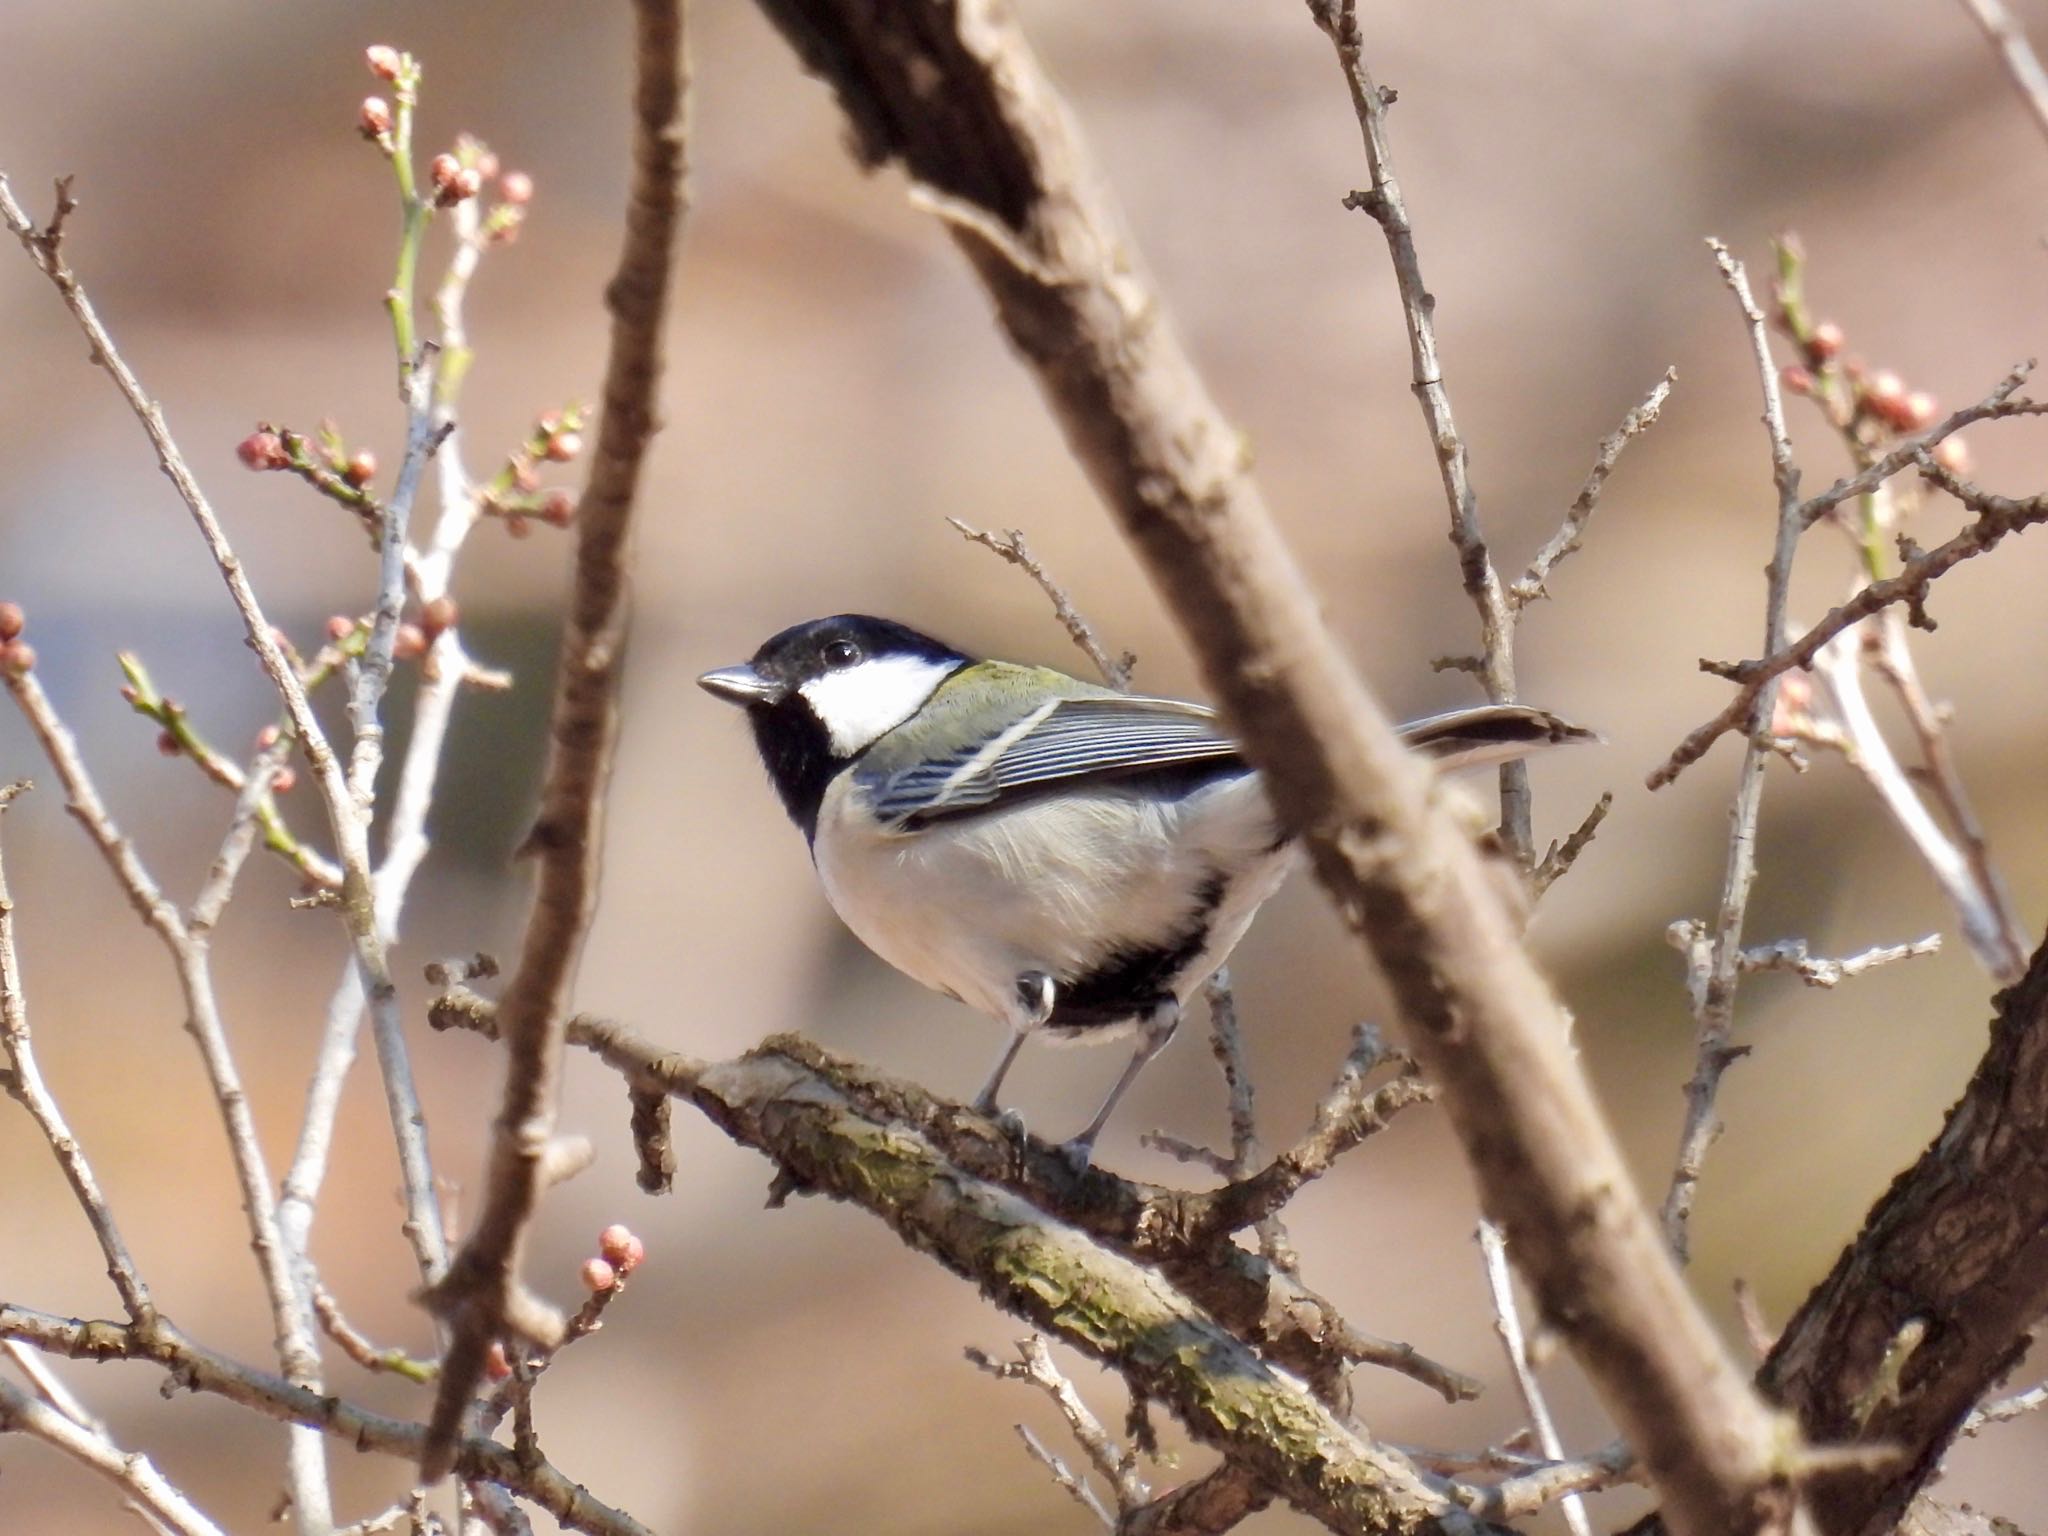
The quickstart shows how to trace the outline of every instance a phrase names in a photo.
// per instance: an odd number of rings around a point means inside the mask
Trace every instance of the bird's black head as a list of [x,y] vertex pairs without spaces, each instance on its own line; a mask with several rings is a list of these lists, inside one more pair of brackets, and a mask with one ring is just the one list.
[[809,837],[814,834],[820,801],[834,773],[919,709],[937,687],[970,659],[943,642],[890,620],[846,613],[787,628],[764,643],[747,664],[706,673],[698,681],[709,693],[746,708],[763,762],[791,817]]

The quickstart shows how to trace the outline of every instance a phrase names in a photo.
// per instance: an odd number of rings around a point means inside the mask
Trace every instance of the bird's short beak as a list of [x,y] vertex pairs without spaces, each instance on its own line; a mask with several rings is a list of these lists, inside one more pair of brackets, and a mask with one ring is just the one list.
[[771,705],[780,701],[787,693],[786,685],[763,676],[750,665],[740,665],[707,672],[698,679],[699,685],[714,696],[738,705]]

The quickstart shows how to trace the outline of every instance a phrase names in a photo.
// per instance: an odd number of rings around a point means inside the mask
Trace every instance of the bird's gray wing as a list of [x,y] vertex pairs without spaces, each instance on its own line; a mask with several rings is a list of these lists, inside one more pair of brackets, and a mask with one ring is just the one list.
[[921,823],[949,815],[991,808],[1012,797],[1043,791],[1047,786],[1200,766],[1221,769],[1242,758],[1237,744],[1220,733],[1214,712],[1197,705],[1138,696],[1093,695],[1055,699],[987,738],[875,779],[868,787],[871,812],[882,821]]

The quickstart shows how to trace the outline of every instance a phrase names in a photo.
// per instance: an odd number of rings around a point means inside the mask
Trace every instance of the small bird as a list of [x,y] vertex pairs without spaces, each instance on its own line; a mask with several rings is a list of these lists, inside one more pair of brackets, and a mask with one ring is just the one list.
[[[1105,1040],[1136,1030],[1136,1050],[1099,1111],[1066,1151],[1081,1165],[1124,1092],[1171,1037],[1189,997],[1222,964],[1290,867],[1295,845],[1272,811],[1259,776],[1204,705],[1117,692],[1047,668],[978,659],[892,620],[847,613],[798,624],[764,642],[748,663],[704,673],[700,686],[746,710],[764,766],[790,817],[806,835],[825,894],[842,920],[868,947],[910,977],[996,1019],[1009,1033],[974,1107],[992,1113],[1003,1079],[1027,1037]],[[1498,704],[1449,712],[1401,727],[1406,743],[1446,768],[1504,762],[1547,746],[1593,739],[1592,733],[1539,709]]]

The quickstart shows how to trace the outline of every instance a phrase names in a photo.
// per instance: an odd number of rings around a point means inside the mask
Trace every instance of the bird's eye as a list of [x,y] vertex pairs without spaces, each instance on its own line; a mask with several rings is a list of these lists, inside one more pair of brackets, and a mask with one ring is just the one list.
[[833,669],[841,669],[852,666],[861,659],[860,649],[851,641],[843,638],[830,641],[824,648],[823,655],[826,664]]

